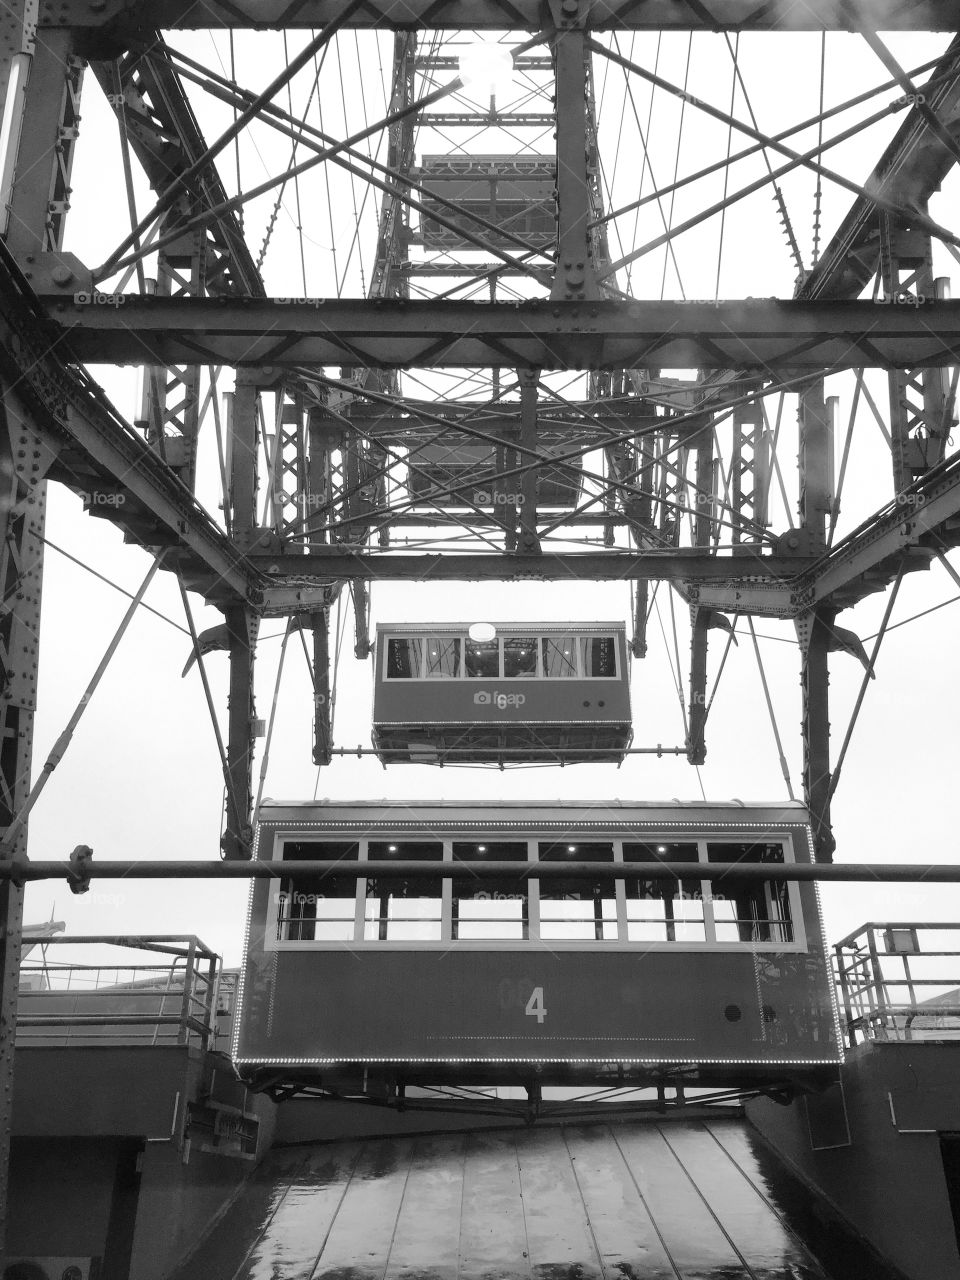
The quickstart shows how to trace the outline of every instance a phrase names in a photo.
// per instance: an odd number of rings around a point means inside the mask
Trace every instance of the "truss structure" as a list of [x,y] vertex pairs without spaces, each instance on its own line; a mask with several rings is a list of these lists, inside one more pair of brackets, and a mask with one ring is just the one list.
[[[370,582],[395,579],[631,581],[636,601],[633,654],[643,657],[652,584],[666,581],[690,610],[693,638],[687,694],[687,757],[696,764],[706,755],[708,639],[737,618],[791,618],[800,640],[805,791],[824,861],[833,853],[827,654],[857,646],[836,615],[958,545],[960,460],[950,452],[960,354],[960,308],[934,270],[934,249],[957,256],[960,234],[936,221],[930,202],[960,157],[960,40],[920,68],[903,68],[877,33],[872,0],[812,0],[792,8],[740,0],[546,0],[401,0],[393,3],[269,0],[13,0],[0,15],[0,220],[0,360],[4,611],[0,626],[0,826],[10,827],[29,793],[45,482],[65,484],[205,599],[222,610],[231,668],[224,856],[250,857],[254,655],[259,620],[283,616],[312,638],[316,763],[331,761],[328,611],[346,586],[354,599],[357,656],[367,656]],[[798,277],[791,297],[694,300],[636,283],[652,255],[663,249],[663,283],[675,239],[757,190],[772,196]],[[759,128],[734,53],[741,33],[857,32],[879,61],[881,83],[773,134]],[[114,165],[129,199],[129,226],[102,264],[65,250],[72,165],[85,93],[103,93],[119,125]],[[312,291],[288,264],[280,292],[268,265],[285,194],[329,170],[348,177],[362,204],[336,211],[371,247],[360,277],[348,251]],[[869,517],[839,540],[835,534],[848,447],[824,380],[843,369],[882,421],[891,467]],[[741,109],[700,98],[634,49],[637,36],[721,32]],[[643,158],[647,126],[629,87],[719,130],[724,145],[697,173],[666,181]],[[255,27],[284,34],[287,64],[265,88],[246,89],[231,72],[202,62],[188,33],[210,27],[221,41]],[[0,1044],[11,1045],[20,889],[1,881]],[[465,85],[458,72],[467,30],[485,32],[513,70],[510,88]],[[350,33],[370,55],[337,128],[317,108]],[[957,8],[943,0],[907,0],[883,10],[884,31],[951,32]],[[806,266],[783,191],[795,171],[817,178],[814,256]],[[86,370],[85,364],[137,364],[143,395],[127,422]],[[886,119],[900,121],[871,172],[849,172],[829,151]],[[238,141],[253,129],[282,160],[265,182],[240,178]],[[724,174],[724,195],[674,219],[674,199],[709,174]],[[203,431],[217,435],[218,502],[204,504],[197,449]],[[820,185],[843,191],[849,210],[820,248]],[[257,198],[274,203],[259,253],[251,246],[244,213]],[[889,402],[878,408],[864,371],[885,371]],[[613,73],[621,84],[619,126],[604,119]],[[744,187],[734,162],[751,155],[764,163]],[[784,477],[787,436],[800,454],[796,472]],[[212,103],[220,113],[214,141],[202,123]],[[24,827],[1,853],[21,857]]]

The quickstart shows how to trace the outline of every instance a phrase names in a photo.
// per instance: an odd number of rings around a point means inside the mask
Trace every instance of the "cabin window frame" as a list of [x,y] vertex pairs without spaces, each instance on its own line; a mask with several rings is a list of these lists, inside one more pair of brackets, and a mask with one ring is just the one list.
[[[756,834],[743,831],[705,831],[701,826],[692,830],[663,829],[579,831],[568,837],[585,843],[612,843],[614,864],[623,867],[626,874],[615,878],[617,938],[567,939],[541,935],[539,878],[527,879],[527,936],[522,939],[453,939],[453,878],[442,878],[439,940],[364,939],[367,878],[358,876],[354,904],[354,930],[352,939],[314,939],[298,940],[277,937],[281,906],[274,881],[264,881],[268,899],[262,913],[264,951],[295,951],[341,949],[446,950],[452,946],[462,950],[513,950],[525,952],[540,944],[554,950],[629,951],[760,953],[808,952],[816,941],[808,939],[799,882],[787,880],[785,897],[790,913],[791,941],[718,941],[714,897],[710,880],[700,880],[706,938],[702,940],[629,940],[626,880],[644,878],[627,870],[644,864],[623,862],[623,844],[656,843],[697,844],[698,862],[689,864],[694,874],[683,879],[696,880],[695,868],[708,865],[707,845],[742,845]],[[527,863],[537,863],[539,844],[560,843],[568,833],[526,829],[489,831],[478,824],[457,832],[431,833],[379,830],[356,838],[359,863],[367,862],[370,843],[442,843],[442,863],[452,862],[454,842],[527,843]],[[285,843],[346,843],[346,833],[290,827],[274,828],[267,861],[281,861]],[[781,844],[784,862],[796,862],[795,841],[802,838],[803,827],[794,826],[756,836],[756,843]],[[491,880],[491,892],[497,892],[501,882]]]
[[[621,846],[624,864],[635,869],[634,875],[624,876],[622,881],[626,905],[626,941],[641,945],[654,943],[675,946],[679,943],[705,943],[710,940],[711,932],[707,917],[707,898],[711,903],[710,882],[705,882],[696,875],[696,870],[701,864],[701,849],[697,839],[682,839],[662,842],[665,846],[674,845],[683,846],[684,852],[692,848],[695,855],[693,859],[677,856],[666,846],[660,859],[656,847],[661,841],[655,838],[639,840],[624,840]],[[630,902],[657,901],[657,896],[648,899],[630,897],[627,882],[652,883],[656,887],[663,885],[680,886],[679,898],[674,892],[669,897],[660,893],[659,900],[664,903],[663,920],[630,915]],[[649,881],[643,874],[643,867],[659,861],[682,861],[691,868],[691,875],[681,877],[676,881]],[[653,846],[653,854],[648,863],[641,859],[627,861],[626,850],[627,845],[640,845]],[[689,900],[691,894],[699,906],[697,917],[689,920],[675,912],[675,902]],[[665,937],[630,937],[631,927],[639,929],[645,926],[658,928],[662,925]],[[702,932],[702,937],[677,936],[678,927],[682,930],[688,923]],[[686,887],[692,885],[698,886],[690,890]]]
[[[473,684],[484,681],[518,681],[522,683],[531,680],[569,685],[575,682],[586,683],[591,686],[611,682],[628,683],[629,677],[626,661],[625,633],[619,629],[599,628],[589,630],[549,631],[536,627],[498,632],[496,639],[498,646],[497,675],[467,675],[467,645],[470,639],[466,630],[453,632],[430,631],[403,633],[386,630],[378,635],[378,681],[386,685],[402,687],[420,683],[439,684]],[[404,676],[391,675],[389,671],[390,646],[393,641],[427,641],[432,640],[459,641],[458,674],[435,673]],[[505,640],[533,639],[536,657],[536,671],[531,673],[506,675]],[[572,637],[575,672],[569,675],[546,675],[544,658],[544,643]],[[612,639],[615,670],[612,675],[591,675],[585,671],[585,651],[589,641]]]

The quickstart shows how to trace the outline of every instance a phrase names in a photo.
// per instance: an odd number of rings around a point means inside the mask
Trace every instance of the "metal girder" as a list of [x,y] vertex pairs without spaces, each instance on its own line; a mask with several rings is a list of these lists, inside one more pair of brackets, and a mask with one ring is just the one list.
[[870,593],[884,588],[896,575],[898,563],[906,556],[916,569],[925,568],[936,553],[957,545],[960,532],[960,462],[954,461],[940,474],[898,496],[889,509],[836,547],[824,561],[810,571],[810,603],[828,603],[844,608]]
[[642,577],[654,580],[726,585],[731,592],[761,587],[773,592],[787,614],[791,614],[791,593],[811,559],[760,555],[750,560],[712,555],[690,548],[635,552],[615,550],[564,554],[472,554],[441,552],[434,554],[383,553],[333,547],[303,555],[251,555],[250,560],[275,577],[263,592],[263,612],[271,614],[315,608],[324,601],[311,592],[323,591],[320,581],[355,578],[390,581],[479,581],[566,580],[625,581]]
[[[109,62],[93,62],[94,71],[118,119],[123,143],[139,160],[156,195],[160,197],[201,159],[208,149],[181,82],[159,33],[152,33],[149,54],[135,54]],[[230,211],[203,229],[188,232],[159,251],[154,292],[160,296],[190,297],[232,295],[265,296],[261,275],[245,242],[239,215]],[[177,366],[148,368],[138,425],[151,445],[190,488],[194,488],[197,446],[200,423],[201,367],[192,362]],[[200,169],[159,223],[161,235],[174,231],[179,223],[228,200],[213,161]]]
[[831,862],[835,844],[832,832],[830,805],[831,794],[828,654],[830,647],[831,630],[837,609],[822,608],[802,615],[797,620],[797,635],[801,650],[803,778],[804,800],[810,813],[815,855],[817,862]]
[[[894,197],[908,207],[924,208],[930,197],[938,190],[955,160],[916,104],[910,107],[903,123],[864,185],[884,197]],[[819,262],[798,285],[795,297],[804,301],[830,298],[849,299],[858,297],[880,268],[881,244],[876,205],[862,197],[857,199],[822,254]],[[936,86],[929,91],[926,104],[946,126],[956,128],[960,110],[960,37],[955,38],[929,77]]]
[[100,493],[113,498],[96,509],[109,515],[130,540],[148,546],[180,544],[180,566],[188,578],[198,580],[209,600],[254,597],[260,578],[187,490],[147,445],[123,423],[102,394],[86,376],[62,363],[71,356],[60,336],[36,310],[29,290],[5,251],[0,248],[0,372],[27,405],[36,435],[59,456],[53,478],[90,497]]
[[[44,443],[34,425],[30,392],[43,380],[51,361],[43,346],[36,354],[48,367],[36,368],[34,351],[15,348],[30,372],[24,379],[15,360],[0,359],[0,650],[0,869],[27,856],[27,827],[21,822],[31,783],[34,718],[36,703],[47,473],[57,450]],[[7,103],[16,112],[18,105],[40,112],[38,124],[11,116],[2,184],[2,230],[30,256],[56,258],[61,246],[82,69],[62,54],[67,41],[56,37],[49,46],[34,44],[35,4],[26,0],[5,16],[0,32],[6,43],[0,61],[9,73],[20,58],[20,102]],[[24,898],[22,885],[7,879],[0,887],[0,1255],[5,1253],[9,1191],[9,1165],[15,1080],[14,1066]],[[4,331],[16,303],[3,288],[2,272],[11,252],[5,248],[0,258],[0,342],[21,337]],[[43,101],[39,89],[49,92],[50,101]]]
[[907,306],[842,301],[804,302],[771,299],[722,302],[482,302],[321,299],[146,299],[92,294],[81,299],[45,297],[42,302],[80,359],[121,364],[214,364],[287,367],[347,363],[379,367],[453,367],[503,365],[554,369],[706,367],[755,370],[771,376],[789,371],[837,370],[862,367],[941,367],[960,362],[960,301],[933,301]]
[[26,68],[22,118],[13,133],[18,136],[14,151],[5,160],[9,167],[10,190],[3,193],[10,205],[3,212],[6,245],[36,289],[52,288],[56,282],[63,287],[83,288],[85,284],[74,256],[63,252],[63,234],[69,202],[72,161],[78,135],[79,109],[84,63],[74,55],[70,32],[56,32],[32,45]]
[[588,112],[583,105],[589,101],[585,43],[583,24],[589,5],[572,3],[568,0],[549,0],[551,14],[558,28],[555,44],[556,71],[557,207],[557,264],[551,297],[555,299],[595,299],[600,297],[588,227],[591,210],[588,165],[591,161],[588,145]]
[[[445,426],[445,439],[461,441],[478,438],[477,433],[496,442],[518,443],[521,425],[520,401],[500,401],[496,403],[463,400],[422,402],[408,398],[385,404],[378,400],[367,403],[359,398],[350,405],[350,420],[364,435],[387,444],[434,439],[439,426]],[[572,400],[560,404],[542,397],[536,407],[541,432],[550,432],[551,443],[556,443],[572,432],[585,437],[594,435],[598,446],[611,437],[630,431],[640,434],[666,419],[657,419],[649,404],[639,399],[630,400],[625,397],[612,404],[602,399]]]
[[313,635],[314,660],[313,664],[314,684],[314,729],[313,762],[319,766],[329,765],[332,761],[331,696],[329,641],[329,614],[325,609],[308,615]]
[[605,580],[665,580],[681,585],[691,607],[791,619],[822,605],[842,610],[891,581],[905,557],[909,568],[924,568],[934,554],[960,542],[960,458],[923,484],[917,486],[828,554],[815,561],[808,555],[759,554],[717,555],[695,547],[633,552],[618,550],[565,554],[434,554],[376,553],[336,547],[303,555],[251,556],[274,580],[262,593],[264,615],[305,612],[329,603],[329,579],[506,581]]
[[[409,297],[409,277],[401,271],[408,257],[409,231],[409,207],[396,198],[399,187],[396,179],[391,178],[384,195],[380,214],[376,255],[370,289],[371,297]],[[394,109],[415,99],[415,70],[416,36],[409,32],[398,32],[394,38],[394,48],[390,108]],[[390,169],[409,174],[415,163],[415,126],[412,116],[393,122],[389,129],[387,164]]]
[[799,396],[800,460],[800,536],[804,539],[806,551],[820,552],[825,548],[827,524],[834,502],[834,424],[835,398],[824,398],[824,378],[815,378],[801,387]]
[[[833,0],[807,0],[801,5],[763,4],[753,0],[697,0],[696,4],[673,0],[593,0],[589,5],[589,26],[599,29],[784,31],[881,29],[886,30],[954,30],[956,22],[955,0],[906,0],[880,6],[873,0],[852,0],[843,8]],[[342,6],[335,0],[97,0],[42,0],[40,19],[42,26],[108,27],[119,36],[155,29],[302,28],[320,27],[334,18]],[[374,0],[369,0],[348,24],[354,27],[523,30],[536,30],[542,22],[542,0]]]
[[220,845],[227,860],[252,858],[253,831],[252,820],[253,801],[252,784],[253,757],[256,732],[254,694],[254,656],[258,621],[249,609],[242,606],[230,606],[224,610],[230,640],[229,731],[227,750],[227,793],[225,804],[224,830]]
[[[252,771],[255,737],[254,665],[258,618],[245,603],[233,603],[223,610],[229,635],[230,678],[229,693],[229,733],[226,764],[227,790],[222,848],[226,859],[250,858],[252,854]],[[261,531],[257,527],[258,446],[257,387],[254,375],[237,376],[229,423],[228,455],[231,460],[228,500],[230,509],[232,538],[239,550],[245,551],[255,544]]]
[[[0,612],[0,839],[21,809],[30,790],[34,718],[36,704],[46,487],[42,477],[52,458],[31,429],[21,403],[6,387],[0,387],[0,589],[4,603]],[[8,1166],[12,1119],[15,1033],[18,993],[24,889],[8,879],[0,885],[0,1251],[4,1246],[8,1184]],[[13,858],[25,857],[27,828],[23,827],[0,855],[0,867]]]
[[705,730],[707,715],[707,669],[708,637],[712,615],[711,610],[695,607],[691,611],[691,657],[689,679],[689,696],[687,739],[687,759],[690,764],[703,765],[706,757]]
[[764,418],[761,400],[757,399],[737,405],[733,411],[733,448],[730,469],[734,528],[733,533],[734,542],[742,550],[753,549],[758,543],[758,526],[768,526],[768,509],[771,468],[771,440]]
[[[917,477],[943,461],[950,432],[955,422],[951,401],[951,376],[947,370],[905,368],[888,372],[892,461],[894,491],[901,494]],[[880,218],[880,280],[884,296],[918,300],[939,295],[939,289],[933,275],[932,248],[930,235],[884,213]]]
[[[130,148],[142,166],[152,189],[158,196],[207,151],[207,145],[161,34],[155,31],[149,35],[149,54],[133,53],[114,62],[94,61],[90,65],[129,139]],[[247,245],[239,219],[234,211],[221,216],[199,236],[205,257],[205,287],[211,295],[265,296],[261,274]],[[215,208],[229,198],[213,161],[191,182],[191,192],[201,208]]]

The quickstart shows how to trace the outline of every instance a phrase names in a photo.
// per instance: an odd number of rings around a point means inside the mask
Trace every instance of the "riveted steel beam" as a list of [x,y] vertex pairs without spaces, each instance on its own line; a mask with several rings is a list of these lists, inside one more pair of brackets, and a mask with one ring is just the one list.
[[[948,31],[956,28],[955,0],[909,0],[878,6],[875,0],[853,0],[843,9],[833,0],[806,0],[802,5],[762,4],[754,0],[643,0],[593,0],[589,22],[594,29],[712,31],[726,30],[763,31],[843,30]],[[312,28],[328,23],[344,7],[336,0],[135,0],[44,0],[41,6],[41,24],[108,29],[119,35],[157,28],[172,29]],[[535,30],[542,19],[542,0],[382,0],[369,0],[348,21],[354,27],[523,30]]]
[[255,598],[259,577],[185,487],[139,437],[125,425],[89,378],[63,363],[71,354],[35,307],[25,283],[5,251],[0,251],[0,373],[14,385],[39,439],[58,456],[51,477],[85,494],[102,489],[124,497],[108,505],[109,514],[131,540],[146,546],[179,544],[179,563],[188,577],[202,579],[208,599]]
[[284,367],[352,363],[378,367],[452,367],[502,365],[508,355],[516,367],[558,369],[707,367],[778,372],[860,368],[942,367],[960,362],[960,301],[938,300],[901,305],[865,301],[805,302],[773,299],[708,302],[468,302],[416,300],[146,298],[83,294],[79,298],[46,296],[41,301],[80,359],[121,364],[184,364],[190,362]]
[[[927,201],[939,188],[956,159],[936,134],[916,103],[908,109],[903,123],[877,163],[864,186],[887,199],[895,195],[909,207],[925,208]],[[876,204],[862,196],[852,206],[822,254],[819,262],[797,286],[797,297],[806,300],[821,298],[856,298],[881,267],[881,241]],[[956,130],[960,117],[960,37],[955,38],[929,77],[936,87],[925,91],[928,106],[944,124]]]

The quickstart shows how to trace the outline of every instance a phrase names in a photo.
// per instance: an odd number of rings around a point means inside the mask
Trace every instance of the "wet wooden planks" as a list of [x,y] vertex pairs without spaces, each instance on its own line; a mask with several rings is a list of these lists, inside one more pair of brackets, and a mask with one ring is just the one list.
[[174,1280],[721,1280],[827,1280],[817,1262],[772,1206],[742,1124],[722,1120],[715,1123],[687,1122],[598,1124],[409,1138],[393,1138],[282,1150],[269,1157],[241,1201]]

